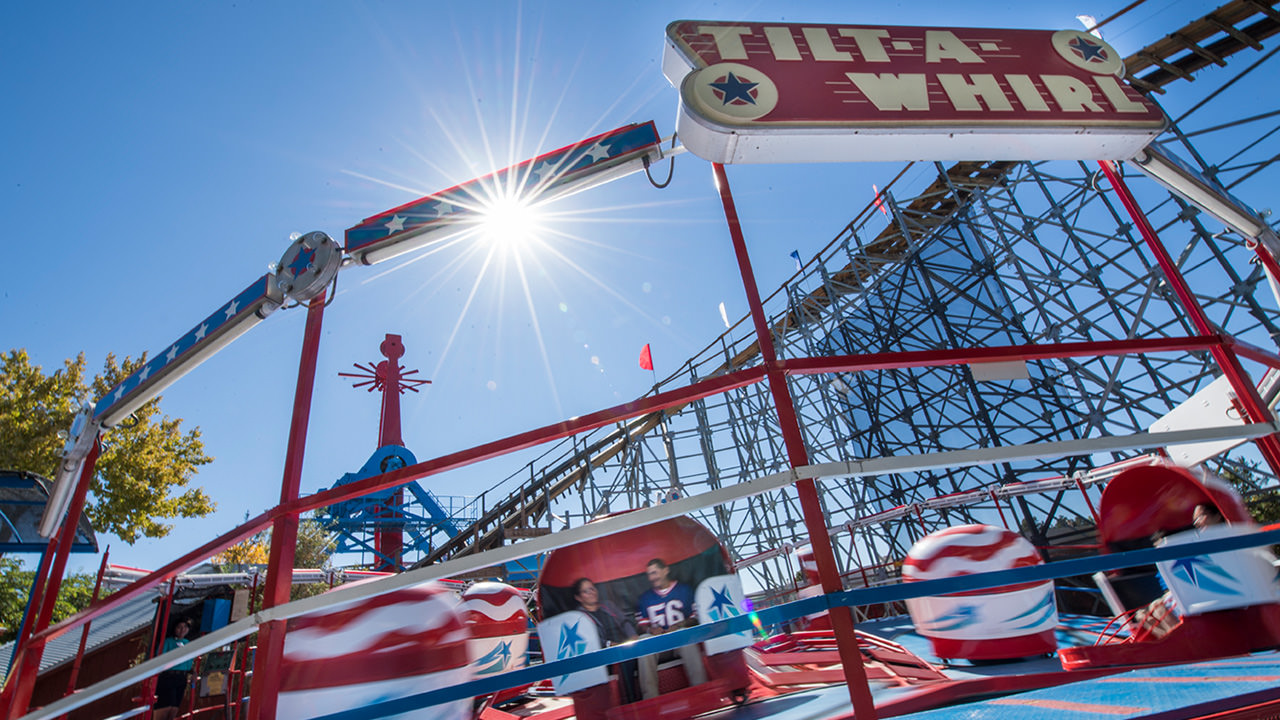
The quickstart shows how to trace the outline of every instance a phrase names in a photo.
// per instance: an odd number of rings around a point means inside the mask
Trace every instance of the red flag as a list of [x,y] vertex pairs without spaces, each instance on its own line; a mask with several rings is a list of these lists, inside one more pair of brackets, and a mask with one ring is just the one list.
[[651,355],[650,345],[646,343],[641,352],[639,358],[639,365],[641,369],[653,371],[654,368]]
[[881,211],[883,215],[888,216],[888,212],[885,206],[883,196],[875,184],[873,184],[874,202],[875,207]]

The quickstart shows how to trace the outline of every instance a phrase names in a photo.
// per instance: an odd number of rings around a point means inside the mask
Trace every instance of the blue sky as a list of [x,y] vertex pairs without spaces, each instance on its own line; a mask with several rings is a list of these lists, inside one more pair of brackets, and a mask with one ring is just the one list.
[[[7,224],[0,296],[0,346],[24,348],[49,370],[82,350],[95,368],[108,352],[131,355],[161,350],[280,259],[290,233],[323,230],[335,237],[368,215],[626,123],[654,120],[664,137],[673,131],[678,96],[660,73],[664,26],[688,18],[910,25],[1075,28],[1079,12],[1105,18],[1126,2],[899,2],[685,3],[325,2],[7,3],[0,7],[4,156],[0,169],[0,214]],[[376,444],[378,401],[336,374],[372,360],[385,333],[400,333],[408,350],[403,362],[435,383],[404,401],[404,440],[421,460],[636,398],[653,383],[635,360],[649,342],[660,378],[721,333],[719,302],[734,321],[747,310],[708,164],[685,154],[665,191],[636,175],[554,204],[540,253],[525,250],[482,276],[479,255],[459,247],[345,272],[326,318],[302,489],[313,493],[361,466]],[[108,537],[114,562],[150,568],[276,504],[304,315],[283,310],[165,392],[163,411],[200,427],[213,462],[196,479],[219,504],[211,518],[181,521],[169,539],[127,546]],[[807,257],[840,229],[899,168],[893,164],[734,166],[730,173],[760,285],[766,295],[794,270],[792,249]],[[1107,40],[1126,55],[1217,6],[1214,2],[1155,0],[1103,29]],[[494,462],[423,482],[438,495],[474,495],[506,476],[511,465]]]

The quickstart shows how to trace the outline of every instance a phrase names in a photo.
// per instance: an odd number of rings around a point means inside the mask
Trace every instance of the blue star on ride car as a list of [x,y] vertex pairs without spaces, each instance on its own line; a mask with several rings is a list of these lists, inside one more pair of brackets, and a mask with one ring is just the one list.
[[1197,556],[1177,559],[1173,564],[1174,574],[1179,574],[1184,577],[1193,585],[1199,587],[1204,576],[1204,567],[1208,562],[1206,558]]
[[1107,59],[1107,53],[1100,44],[1092,42],[1082,37],[1078,37],[1067,44],[1076,54],[1086,61],[1091,62],[1095,60],[1104,61]]
[[567,622],[561,629],[557,654],[557,659],[575,656],[582,653],[585,649],[586,643],[578,631],[578,623],[569,624]]
[[711,87],[723,93],[722,104],[727,105],[739,99],[753,105],[757,103],[749,92],[759,84],[740,80],[730,71],[725,81],[709,83]]
[[501,643],[498,649],[498,654],[502,660],[502,665],[505,666],[510,661],[512,653],[511,650],[511,642],[509,641]]
[[727,586],[717,589],[712,587],[713,598],[709,610],[713,619],[722,619],[740,614],[733,601],[729,596],[729,592]]

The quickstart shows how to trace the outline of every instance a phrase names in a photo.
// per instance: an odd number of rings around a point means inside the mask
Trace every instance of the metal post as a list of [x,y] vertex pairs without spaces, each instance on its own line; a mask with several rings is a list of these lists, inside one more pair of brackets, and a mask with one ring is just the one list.
[[[771,394],[773,399],[789,460],[793,468],[809,464],[801,430],[784,373],[779,368],[770,330],[763,309],[741,226],[723,165],[714,162],[713,171],[739,267]],[[848,689],[857,720],[874,720],[876,713],[860,651],[858,647],[852,612],[847,606],[831,607],[829,612]],[[838,592],[843,590],[823,510],[812,477],[796,481],[796,487],[824,593]]]
[[[305,328],[280,498],[282,505],[298,499],[305,444],[313,391],[325,299],[322,293],[310,301]],[[280,683],[279,667],[283,654],[285,622],[277,620],[263,623],[259,631],[259,648],[255,660],[250,692],[249,718],[256,720],[272,720],[275,716]],[[264,587],[263,608],[271,608],[288,602],[297,540],[298,515],[286,512],[274,522],[266,581]]]
[[1082,495],[1090,511],[1095,524],[1095,527],[1100,524],[1100,517],[1087,493],[1085,486],[1079,477],[1075,477],[1075,483]]
[[1006,530],[1010,530],[1010,528],[1001,506],[999,498],[993,489],[990,494],[996,509],[999,514],[1000,519]]
[[[79,672],[81,667],[91,623],[86,623],[82,630],[82,635],[69,677],[68,684],[64,696],[69,695],[74,692]],[[97,575],[91,598],[91,604],[95,603],[98,599],[109,556],[109,545],[103,555]]]
[[[400,366],[398,362],[405,352],[399,335],[387,334],[379,349],[386,359],[378,364],[376,370],[382,381],[382,398],[378,446],[396,445],[403,446],[400,401],[402,390]],[[376,532],[375,547],[382,557],[373,569],[396,572],[402,568],[403,540],[402,522],[400,510],[404,504],[403,488],[398,488],[392,493],[389,507],[384,508],[385,515]]]
[[[41,598],[41,608],[31,629],[33,634],[41,632],[50,625],[62,579],[86,499],[87,493],[101,448],[100,438],[97,438],[85,460],[67,514],[57,536],[58,541]],[[46,641],[39,638],[24,648],[16,648],[12,680],[13,690],[10,697],[9,718],[16,718],[26,714],[34,688]]]
[[[57,536],[49,539],[45,549],[41,551],[41,558],[34,575],[29,593],[27,606],[20,621],[15,638],[15,652],[10,658],[4,674],[8,677],[18,655],[22,653],[31,634],[31,627],[34,623],[36,610],[41,604],[40,600],[44,587],[44,582],[56,547]],[[8,700],[6,694],[0,694],[0,701]],[[12,691],[12,686],[6,686],[5,691]]]
[[[1185,280],[1113,163],[1101,160],[1100,165],[1120,200],[1137,227],[1162,270],[1167,282],[1179,300],[1197,332],[1202,335],[1218,335],[1191,291]],[[1247,414],[1246,422],[1260,423],[1270,421],[1271,417],[1254,384],[1242,367],[1236,354],[1224,344],[1220,343],[1209,349]],[[1273,472],[1280,475],[1280,438],[1272,434],[1258,438],[1255,442]]]

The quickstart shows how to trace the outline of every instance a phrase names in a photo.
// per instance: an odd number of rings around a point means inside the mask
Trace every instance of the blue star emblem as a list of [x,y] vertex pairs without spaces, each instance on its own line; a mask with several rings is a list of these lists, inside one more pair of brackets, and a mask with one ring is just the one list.
[[753,105],[757,103],[750,92],[760,83],[746,82],[738,78],[734,73],[730,72],[725,80],[718,82],[713,82],[709,84],[722,96],[722,101],[724,105],[743,102]]
[[306,271],[313,262],[316,251],[314,248],[307,248],[302,250],[292,262],[287,266],[292,272],[293,277],[296,278],[301,274]]
[[1174,576],[1198,588],[1212,592],[1231,595],[1240,595],[1239,591],[1230,587],[1234,582],[1228,573],[1221,567],[1205,556],[1194,556],[1176,560],[1173,564],[1172,572]]
[[562,625],[557,653],[557,659],[575,656],[582,653],[585,649],[586,643],[578,631],[578,623]]
[[512,656],[511,647],[511,642],[507,641],[499,644],[483,656],[472,663],[478,674],[489,674],[503,671],[509,665]]
[[717,589],[711,587],[713,597],[709,610],[709,616],[714,620],[719,620],[729,617],[736,616],[741,614],[729,596],[729,591],[727,585]]
[[976,618],[978,607],[969,605],[961,605],[951,612],[937,618],[928,624],[928,629],[935,631],[944,631],[953,630],[970,625]]
[[1088,62],[1099,61],[1103,62],[1107,60],[1107,53],[1099,43],[1093,42],[1082,37],[1078,37],[1067,44],[1079,57]]

